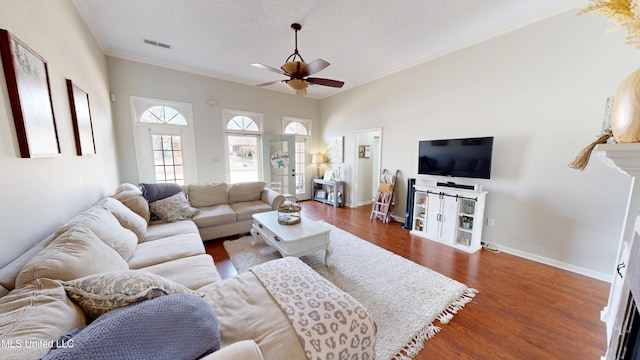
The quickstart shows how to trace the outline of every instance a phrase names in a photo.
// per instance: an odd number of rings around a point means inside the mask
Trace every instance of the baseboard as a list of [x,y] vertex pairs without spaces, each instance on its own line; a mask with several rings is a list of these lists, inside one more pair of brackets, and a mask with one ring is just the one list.
[[500,251],[516,256],[551,266],[572,272],[592,278],[610,283],[611,283],[613,274],[608,274],[597,272],[592,270],[577,266],[551,259],[537,255],[496,244],[495,244]]
[[356,206],[357,207],[368,205],[370,205],[374,202],[371,200],[365,200],[367,201],[362,201],[357,203]]

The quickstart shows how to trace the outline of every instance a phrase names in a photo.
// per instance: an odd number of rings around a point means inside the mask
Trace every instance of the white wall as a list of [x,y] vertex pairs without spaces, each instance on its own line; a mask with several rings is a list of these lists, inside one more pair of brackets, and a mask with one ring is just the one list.
[[[122,181],[138,184],[138,173],[135,154],[129,96],[139,96],[191,103],[193,107],[195,140],[198,174],[198,182],[224,182],[226,170],[224,159],[225,155],[222,116],[222,108],[254,112],[264,114],[264,132],[270,134],[282,134],[282,116],[311,119],[313,136],[308,153],[318,152],[321,148],[320,115],[320,105],[318,100],[231,82],[109,56],[108,62],[111,90],[116,96],[117,100],[113,105],[114,120],[117,128],[118,152],[121,165]],[[307,169],[309,186],[311,177],[315,175],[316,167],[311,165]],[[211,106],[206,103],[210,99],[217,101],[217,106]],[[246,64],[249,71],[250,65]]]
[[[404,218],[407,178],[417,176],[418,140],[459,137],[495,136],[492,179],[478,181],[489,191],[485,215],[495,219],[495,227],[485,229],[483,240],[518,253],[599,278],[610,279],[614,264],[630,180],[594,159],[583,173],[565,166],[600,133],[606,98],[613,95],[621,80],[639,66],[640,51],[624,43],[624,33],[606,33],[611,25],[595,15],[576,16],[572,13],[565,13],[430,61],[415,67],[322,100],[324,138],[345,135],[345,149],[354,149],[354,131],[362,128],[383,127],[382,168],[401,170],[395,217]],[[353,182],[354,152],[346,151],[342,174],[347,183]],[[353,203],[355,194],[347,190],[348,202]],[[461,183],[474,183],[468,179],[453,179]]]
[[[118,174],[114,145],[114,134],[111,117],[105,56],[69,1],[0,0],[0,28],[7,29],[48,61],[54,113],[62,155],[57,157],[25,159],[20,158],[12,112],[9,101],[4,73],[0,71],[0,162],[3,174],[0,178],[0,195],[2,202],[0,209],[0,226],[2,233],[0,240],[0,267],[48,235],[74,215],[89,207],[102,197],[112,192],[117,184]],[[67,77],[89,94],[97,151],[94,157],[77,157],[65,80]]]

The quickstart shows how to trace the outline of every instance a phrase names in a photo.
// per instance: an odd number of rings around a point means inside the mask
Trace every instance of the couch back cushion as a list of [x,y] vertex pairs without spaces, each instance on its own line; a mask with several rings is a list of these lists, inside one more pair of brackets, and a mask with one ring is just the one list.
[[228,190],[229,196],[229,204],[235,204],[233,203],[252,201],[260,200],[262,192],[264,189],[266,184],[263,182],[246,182],[242,183],[235,183],[230,185]]
[[99,206],[95,206],[77,216],[57,230],[55,234],[56,237],[62,234],[74,226],[80,224],[84,225],[96,235],[100,240],[120,254],[125,261],[129,259],[135,250],[138,240],[137,235],[130,230],[122,226],[113,214],[106,208]]
[[127,262],[114,250],[108,246],[84,225],[79,224],[72,227],[52,241],[52,242],[29,261],[18,275],[16,279],[16,288],[39,278],[44,278],[64,280],[71,280],[86,276],[109,271],[115,271],[128,270]]
[[87,320],[82,310],[68,298],[63,285],[54,280],[42,278],[29,283],[15,289],[0,299],[0,338],[3,344],[16,345],[12,346],[0,346],[0,359],[38,359],[46,355],[49,351],[49,347],[41,345],[40,341],[48,343],[54,342],[62,336],[77,328],[87,326]]
[[103,207],[109,210],[123,227],[132,231],[138,237],[138,242],[142,242],[144,239],[146,234],[148,223],[139,215],[114,198],[108,197],[99,202],[98,205]]
[[188,198],[192,206],[197,207],[203,207],[212,206],[229,203],[229,196],[227,190],[228,185],[225,183],[221,183],[215,184],[211,183],[209,184],[190,184],[188,187]]
[[150,220],[150,213],[149,206],[147,201],[144,197],[141,190],[136,186],[132,184],[127,183],[123,183],[117,187],[113,197],[122,202],[126,206],[139,215],[148,223]]

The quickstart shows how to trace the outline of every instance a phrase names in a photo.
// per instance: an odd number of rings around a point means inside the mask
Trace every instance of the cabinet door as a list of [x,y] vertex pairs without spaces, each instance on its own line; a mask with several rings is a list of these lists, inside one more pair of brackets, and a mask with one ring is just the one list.
[[442,200],[442,209],[440,218],[441,222],[440,240],[447,243],[453,243],[455,238],[456,228],[458,220],[458,199],[453,197],[444,196]]
[[441,196],[438,194],[434,194],[428,193],[427,210],[427,222],[425,231],[427,238],[434,240],[440,240],[440,226],[442,205]]

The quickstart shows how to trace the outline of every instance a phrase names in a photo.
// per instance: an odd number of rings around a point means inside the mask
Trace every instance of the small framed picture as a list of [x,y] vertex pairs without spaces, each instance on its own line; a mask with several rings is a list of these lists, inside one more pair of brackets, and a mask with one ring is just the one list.
[[332,181],[333,179],[333,171],[331,170],[327,170],[324,175],[323,180],[328,181]]
[[316,194],[316,198],[325,199],[326,199],[327,195],[326,191],[324,190],[318,190]]
[[371,156],[371,145],[359,145],[358,150],[359,159],[360,158],[370,158]]

